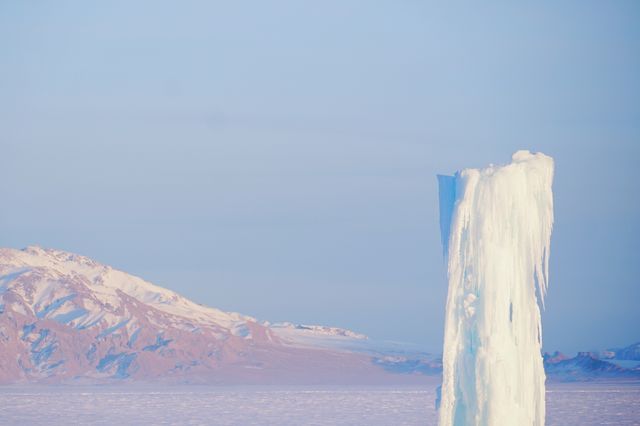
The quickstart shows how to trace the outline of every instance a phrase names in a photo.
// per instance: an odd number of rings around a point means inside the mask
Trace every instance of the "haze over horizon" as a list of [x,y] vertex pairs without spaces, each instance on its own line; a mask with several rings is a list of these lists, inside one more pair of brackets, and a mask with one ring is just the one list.
[[201,2],[112,2],[101,4],[46,2],[0,4],[0,145],[3,161],[0,170],[0,246],[18,248],[33,244],[82,254],[178,292],[199,303],[268,320],[339,326],[377,338],[422,344],[432,351],[441,351],[446,283],[439,234],[436,174],[450,174],[459,169],[508,162],[512,153],[521,149],[543,152],[555,158],[555,222],[551,246],[550,284],[543,319],[544,349],[572,352],[622,346],[638,341],[640,254],[640,203],[638,195],[640,144],[640,6],[634,2],[509,5],[457,8],[410,2],[287,2],[236,4]]

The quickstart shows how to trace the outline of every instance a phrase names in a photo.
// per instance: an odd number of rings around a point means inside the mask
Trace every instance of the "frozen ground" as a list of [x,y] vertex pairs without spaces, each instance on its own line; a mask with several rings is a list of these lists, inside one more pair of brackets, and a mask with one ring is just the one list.
[[[187,387],[145,387],[125,388],[103,387],[0,387],[0,425],[67,425],[71,424],[130,425],[142,424],[167,425],[363,425],[371,426],[435,425],[434,387],[414,388],[341,388],[271,387],[218,388],[197,386]],[[552,384],[547,386],[547,425],[640,425],[640,385],[602,384]]]

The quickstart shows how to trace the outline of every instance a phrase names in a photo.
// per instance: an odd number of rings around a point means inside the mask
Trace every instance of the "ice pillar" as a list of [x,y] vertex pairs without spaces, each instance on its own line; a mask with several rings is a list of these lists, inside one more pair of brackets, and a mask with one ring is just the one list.
[[439,415],[440,425],[543,425],[545,417],[545,376],[541,351],[541,323],[539,303],[543,303],[548,280],[548,259],[553,217],[553,198],[552,193],[553,159],[543,154],[518,151],[513,156],[510,165],[490,166],[484,169],[465,169],[452,176],[439,176],[440,196],[440,223],[449,279],[444,336],[442,397]]

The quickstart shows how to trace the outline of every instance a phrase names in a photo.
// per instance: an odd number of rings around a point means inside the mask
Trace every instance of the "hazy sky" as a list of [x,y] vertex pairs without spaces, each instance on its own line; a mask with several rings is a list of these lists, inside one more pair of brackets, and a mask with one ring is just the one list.
[[640,340],[640,170],[640,2],[573,2],[538,4],[462,5],[445,9],[420,1],[338,1],[130,2],[41,1],[0,2],[0,245],[18,248],[32,244],[78,252],[172,289],[202,303],[268,320],[343,326],[378,338],[420,343],[436,353],[441,349],[446,282],[439,237],[436,174],[509,161],[512,152],[523,148],[547,153],[556,159],[556,220],[552,243],[550,286],[544,318],[544,348],[571,351],[625,345]]

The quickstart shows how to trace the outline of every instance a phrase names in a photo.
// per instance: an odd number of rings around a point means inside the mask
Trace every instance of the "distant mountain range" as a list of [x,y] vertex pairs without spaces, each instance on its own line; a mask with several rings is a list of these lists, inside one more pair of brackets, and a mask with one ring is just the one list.
[[607,350],[603,352],[603,356],[607,358],[615,359],[619,360],[638,361],[640,362],[640,342],[621,348],[616,348]]
[[636,365],[632,365],[631,368],[621,366],[615,359],[604,360],[600,358],[599,354],[588,352],[579,352],[576,357],[570,358],[558,352],[553,354],[544,354],[544,362],[545,370],[548,379],[558,381],[585,381],[601,379],[633,379],[640,380],[640,360]]
[[[340,328],[313,325],[273,324],[240,314],[227,312],[197,304],[173,292],[80,255],[33,246],[22,250],[0,249],[0,383],[87,383],[120,380],[159,380],[183,383],[277,383],[281,384],[348,383],[360,384],[381,383],[419,383],[426,380],[419,367],[433,362],[434,357],[396,344],[373,342],[364,335]],[[416,369],[397,375],[395,365],[401,366],[409,352]]]
[[[282,323],[273,324],[240,314],[227,312],[197,304],[173,292],[80,255],[32,246],[21,250],[0,248],[0,383],[104,383],[136,381],[159,381],[177,383],[246,384],[420,384],[442,374],[441,358],[411,345],[376,341],[356,332],[336,327]],[[553,380],[579,380],[640,378],[640,370],[630,361],[639,359],[640,342],[627,348],[606,351],[601,354],[582,353],[570,359],[558,353],[544,356],[548,377]],[[617,365],[618,360],[627,360],[625,366]]]

